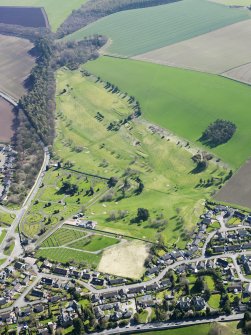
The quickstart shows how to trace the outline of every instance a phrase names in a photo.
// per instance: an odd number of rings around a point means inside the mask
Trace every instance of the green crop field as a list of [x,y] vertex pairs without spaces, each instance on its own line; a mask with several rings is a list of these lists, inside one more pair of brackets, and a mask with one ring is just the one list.
[[56,247],[64,245],[69,243],[75,240],[83,237],[86,236],[86,233],[77,230],[65,228],[61,228],[54,233],[41,244],[41,247]]
[[118,239],[105,236],[97,235],[93,235],[93,236],[74,242],[73,243],[69,245],[69,247],[82,250],[93,252],[98,251],[118,243],[119,241]]
[[77,9],[84,3],[87,1],[85,0],[72,0],[68,1],[56,0],[0,0],[0,6],[25,6],[44,7],[48,16],[49,22],[53,31],[56,31],[63,21],[71,14],[72,10]]
[[230,164],[233,168],[238,168],[250,157],[251,151],[250,145],[251,139],[251,134],[249,130],[249,125],[251,121],[250,104],[251,106],[251,89],[248,85],[241,84],[219,76],[172,68],[138,61],[117,59],[109,57],[103,57],[84,66],[87,70],[116,85],[123,91],[136,97],[142,106],[143,116],[150,121],[170,130],[179,136],[200,145],[198,140],[209,124],[219,118],[227,119],[235,123],[237,127],[236,133],[230,141],[211,150],[224,161]]
[[117,13],[104,18],[74,33],[65,38],[76,40],[81,39],[86,36],[91,35],[96,33],[105,35],[110,38],[112,43],[108,49],[108,53],[125,56],[133,56],[166,46],[175,43],[200,35],[225,26],[231,24],[250,18],[249,12],[239,9],[231,9],[225,6],[201,0],[185,0],[165,5],[142,9],[132,10]]
[[95,255],[97,254],[88,253],[86,252],[69,249],[68,248],[58,247],[59,248],[55,248],[45,249],[41,248],[37,251],[36,256],[37,257],[42,257],[54,262],[66,263],[69,262],[79,264],[85,264],[92,267],[92,268],[96,268],[100,260],[101,256],[101,254]]
[[[120,180],[116,189],[107,193],[115,192],[110,200],[97,201],[87,208],[86,213],[90,219],[98,222],[98,229],[155,241],[158,234],[161,230],[166,242],[171,243],[178,241],[179,245],[184,245],[187,231],[192,229],[203,209],[203,202],[216,189],[215,185],[208,187],[199,187],[198,184],[201,178],[207,180],[213,177],[224,178],[225,171],[212,164],[209,165],[208,170],[198,174],[192,172],[195,166],[191,158],[191,154],[175,142],[164,139],[158,134],[152,134],[142,120],[132,121],[120,127],[118,131],[107,130],[110,122],[119,120],[128,116],[133,111],[124,93],[113,94],[104,88],[105,83],[97,82],[95,77],[84,77],[80,70],[72,72],[64,69],[59,71],[57,75],[57,135],[54,145],[55,154],[64,162],[71,161],[76,169],[108,177],[115,176]],[[144,184],[144,190],[140,195],[135,194],[135,181],[128,176],[129,184],[125,196],[121,198],[119,190],[126,176],[130,171],[139,175]],[[131,222],[137,213],[137,208],[144,206],[150,211],[151,221],[136,224]],[[81,146],[82,151],[77,153],[74,149]],[[119,218],[122,212],[126,213],[124,218]]]

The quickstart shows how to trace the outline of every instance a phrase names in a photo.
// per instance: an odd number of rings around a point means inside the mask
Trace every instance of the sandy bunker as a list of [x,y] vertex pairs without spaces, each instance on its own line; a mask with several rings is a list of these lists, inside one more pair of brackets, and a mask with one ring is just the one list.
[[134,241],[130,242],[125,242],[114,246],[104,251],[103,255],[98,267],[98,270],[102,272],[124,277],[136,279],[140,278],[144,273],[145,270],[144,263],[148,255],[148,249],[146,244],[140,241]]

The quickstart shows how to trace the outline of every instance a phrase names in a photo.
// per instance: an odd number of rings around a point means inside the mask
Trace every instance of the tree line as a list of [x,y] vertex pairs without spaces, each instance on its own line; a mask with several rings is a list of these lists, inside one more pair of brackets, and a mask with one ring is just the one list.
[[74,10],[70,16],[65,20],[59,28],[56,35],[59,39],[78,30],[99,19],[117,12],[122,11],[140,8],[150,7],[160,5],[167,4],[179,0],[115,0],[93,0],[87,2],[81,6],[78,10]]

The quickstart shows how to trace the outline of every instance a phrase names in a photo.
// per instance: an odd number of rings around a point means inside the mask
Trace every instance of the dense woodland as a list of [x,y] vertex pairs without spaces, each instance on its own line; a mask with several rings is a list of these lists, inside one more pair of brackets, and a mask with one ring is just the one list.
[[31,41],[35,41],[38,38],[50,32],[49,31],[49,30],[45,28],[32,28],[15,25],[12,25],[0,23],[0,34],[5,35],[18,37],[27,39]]
[[26,196],[28,191],[33,185],[36,177],[41,167],[43,160],[43,148],[35,129],[30,126],[30,123],[23,111],[20,109],[15,111],[15,119],[14,121],[16,130],[13,138],[12,139],[12,145],[14,149],[17,153],[17,158],[15,161],[14,169],[14,173],[10,189],[10,195],[8,199],[9,203],[20,204],[24,200]]
[[87,2],[83,5],[78,10],[74,10],[72,13],[60,27],[57,33],[57,37],[61,38],[80,29],[97,20],[108,15],[121,11],[134,9],[154,6],[161,5],[177,1],[179,0],[115,0],[93,0]]

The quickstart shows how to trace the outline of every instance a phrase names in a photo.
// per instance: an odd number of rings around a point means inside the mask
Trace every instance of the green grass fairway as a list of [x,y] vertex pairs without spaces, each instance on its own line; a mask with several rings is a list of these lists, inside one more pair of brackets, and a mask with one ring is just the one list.
[[0,211],[0,226],[3,225],[11,225],[13,221],[15,218],[15,214],[11,214]]
[[48,16],[49,22],[53,31],[56,31],[63,21],[71,14],[72,10],[77,9],[84,3],[87,1],[85,0],[48,0],[0,0],[0,6],[25,6],[44,7]]
[[[128,116],[132,110],[124,93],[113,94],[104,89],[104,83],[97,83],[95,76],[86,77],[79,71],[59,70],[57,76],[57,135],[54,145],[55,154],[64,162],[69,161],[73,163],[75,169],[108,177],[115,176],[120,179],[112,201],[97,201],[87,208],[86,213],[90,219],[98,222],[98,228],[103,230],[146,239],[156,242],[156,236],[161,230],[167,243],[178,242],[180,246],[184,246],[187,230],[191,231],[203,209],[203,200],[210,196],[215,187],[197,187],[200,178],[207,180],[214,176],[221,178],[225,172],[210,163],[208,170],[199,174],[190,173],[196,167],[191,158],[191,154],[175,143],[162,138],[159,134],[152,134],[146,126],[138,121],[132,121],[120,127],[119,131],[112,131],[106,130],[111,121],[117,121]],[[135,181],[129,177],[129,187],[124,198],[119,199],[119,187],[123,182],[125,173],[128,168],[132,169],[144,182],[144,191],[139,195],[135,195]],[[140,223],[130,223],[131,219],[135,218],[138,208],[143,207],[149,209],[152,221]],[[110,215],[113,210],[117,216],[122,211],[127,211],[126,217],[109,221]],[[97,116],[98,112],[104,117],[101,121]],[[77,153],[74,148],[81,147],[82,151]],[[160,220],[156,224],[155,220]]]
[[94,268],[96,268],[100,260],[101,256],[100,254],[98,255],[70,249],[69,249],[61,247],[57,248],[45,249],[41,248],[36,252],[36,257],[42,257],[51,261],[63,263],[71,262],[72,263],[81,264],[85,264]]
[[137,98],[142,105],[143,116],[152,122],[160,125],[174,132],[178,135],[190,141],[196,142],[209,124],[219,118],[227,119],[234,122],[237,126],[237,131],[231,140],[227,143],[211,150],[224,161],[230,164],[232,167],[237,168],[241,166],[251,154],[251,134],[249,125],[251,122],[251,114],[250,110],[251,100],[251,87],[218,76],[167,67],[159,65],[136,61],[111,58],[112,57],[102,57],[95,61],[85,65],[86,69],[106,80],[118,86],[122,91],[127,92]]
[[120,241],[115,238],[113,238],[105,236],[98,235],[94,235],[89,238],[82,239],[73,243],[69,245],[69,247],[86,251],[95,252],[103,249],[118,243]]
[[131,10],[117,13],[104,18],[68,36],[67,39],[77,40],[89,35],[96,33],[104,34],[111,39],[112,43],[108,50],[108,53],[125,56],[134,56],[152,50],[185,40],[240,21],[249,18],[249,12],[241,9],[231,9],[225,6],[202,0],[185,0],[174,3],[143,9]]

